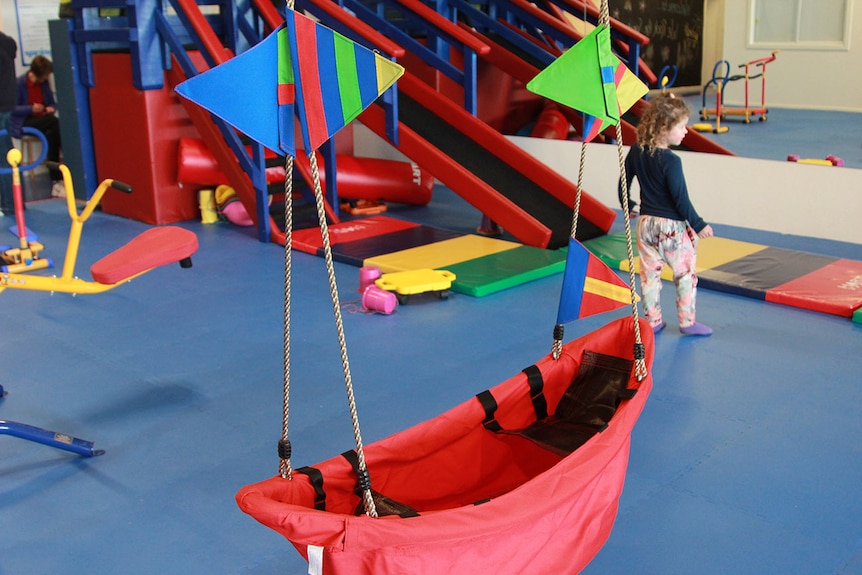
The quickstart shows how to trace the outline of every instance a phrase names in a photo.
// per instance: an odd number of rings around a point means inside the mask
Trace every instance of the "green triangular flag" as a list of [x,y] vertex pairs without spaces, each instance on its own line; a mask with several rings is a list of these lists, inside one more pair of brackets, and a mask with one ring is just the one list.
[[612,124],[616,125],[620,119],[620,115],[615,78],[617,66],[622,63],[613,55],[611,48],[611,42],[610,31],[606,26],[602,26],[596,29],[600,31],[595,36],[597,54],[599,67],[602,80],[603,96],[603,103],[605,107],[605,111]]
[[527,89],[537,94],[615,125],[620,120],[620,108],[618,104],[615,77],[620,61],[611,53],[610,30],[603,25],[597,27],[538,74],[527,85]]

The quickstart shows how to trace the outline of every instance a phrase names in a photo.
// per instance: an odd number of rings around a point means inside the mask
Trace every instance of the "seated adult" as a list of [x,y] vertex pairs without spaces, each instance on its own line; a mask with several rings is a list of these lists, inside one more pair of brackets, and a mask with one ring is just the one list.
[[[9,123],[11,135],[19,139],[25,126],[37,129],[45,135],[48,145],[46,159],[51,162],[60,163],[61,141],[59,120],[56,114],[56,101],[49,81],[53,71],[52,62],[43,55],[37,55],[32,59],[29,70],[17,79],[17,104]],[[52,197],[65,197],[65,189],[60,171],[51,167],[50,175],[53,182],[52,189]]]

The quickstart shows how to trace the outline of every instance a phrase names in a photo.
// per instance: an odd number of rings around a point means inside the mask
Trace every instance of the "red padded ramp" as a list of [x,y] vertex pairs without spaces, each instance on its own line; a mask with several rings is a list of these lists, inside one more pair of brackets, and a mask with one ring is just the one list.
[[[514,46],[501,38],[482,35],[470,30],[475,35],[490,46],[491,50],[483,58],[521,83],[525,84],[538,74],[542,64],[531,59],[528,55],[518,52]],[[641,116],[647,105],[647,100],[640,99],[622,117],[621,124],[624,145],[631,145],[635,143],[637,138],[636,130]],[[686,136],[683,143],[684,148],[693,151],[729,155],[735,155],[730,151],[697,132],[692,130]],[[582,116],[580,112],[564,106],[558,106],[572,125],[578,128],[582,125]],[[602,132],[609,138],[616,138],[615,126],[610,126]],[[461,26],[466,29],[466,25]]]

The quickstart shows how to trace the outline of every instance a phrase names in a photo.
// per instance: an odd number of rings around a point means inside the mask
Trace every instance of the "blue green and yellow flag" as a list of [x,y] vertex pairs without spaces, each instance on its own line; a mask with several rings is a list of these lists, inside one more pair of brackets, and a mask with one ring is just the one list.
[[[284,38],[279,45],[288,45],[296,90],[297,109],[306,150],[314,150],[355,118],[393,84],[405,71],[401,66],[366,48],[297,12],[287,11],[286,27],[279,32]],[[286,65],[286,61],[279,61],[279,67]]]

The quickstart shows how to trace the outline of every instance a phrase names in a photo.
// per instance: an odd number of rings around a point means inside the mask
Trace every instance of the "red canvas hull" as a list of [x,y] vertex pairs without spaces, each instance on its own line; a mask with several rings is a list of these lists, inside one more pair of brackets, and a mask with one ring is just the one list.
[[[610,535],[624,481],[632,430],[652,386],[651,375],[639,382],[631,375],[627,388],[637,391],[632,398],[622,400],[608,426],[566,457],[557,455],[522,437],[493,433],[484,427],[485,410],[475,397],[437,417],[365,447],[365,455],[374,490],[418,510],[419,517],[390,516],[377,518],[353,515],[359,500],[354,493],[356,473],[345,457],[338,456],[313,466],[323,474],[327,510],[315,510],[315,491],[307,475],[295,472],[291,480],[275,477],[242,489],[236,496],[241,509],[265,525],[281,533],[307,558],[309,546],[323,547],[323,571],[326,575],[480,573],[518,574],[577,573],[592,559]],[[548,410],[552,412],[578,371],[584,349],[631,359],[634,342],[632,318],[623,318],[565,345],[559,360],[548,356],[535,363],[543,375]],[[495,418],[504,429],[517,429],[530,425],[536,418],[526,374],[520,373],[490,390],[499,407]],[[640,324],[649,374],[653,357],[653,333],[642,319]]]

